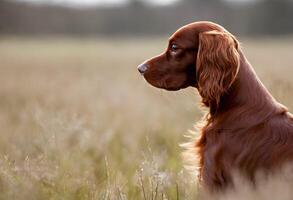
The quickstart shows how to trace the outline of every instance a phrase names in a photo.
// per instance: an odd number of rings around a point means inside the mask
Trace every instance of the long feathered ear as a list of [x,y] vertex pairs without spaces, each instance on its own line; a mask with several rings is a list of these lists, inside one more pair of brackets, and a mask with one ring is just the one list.
[[215,104],[218,106],[221,96],[226,93],[234,81],[237,75],[239,68],[239,63],[238,43],[234,36],[227,32],[213,31],[207,31],[199,34],[199,48],[197,56],[197,61],[196,65],[198,82],[198,88],[199,92],[203,99],[203,103],[208,106],[211,106],[211,104]]

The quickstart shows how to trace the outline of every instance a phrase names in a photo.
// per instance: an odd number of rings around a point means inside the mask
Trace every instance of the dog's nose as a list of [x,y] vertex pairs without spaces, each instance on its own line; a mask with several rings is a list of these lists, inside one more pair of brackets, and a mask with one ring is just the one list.
[[144,63],[142,65],[141,63],[138,67],[138,71],[142,74],[144,74],[148,68],[148,65]]

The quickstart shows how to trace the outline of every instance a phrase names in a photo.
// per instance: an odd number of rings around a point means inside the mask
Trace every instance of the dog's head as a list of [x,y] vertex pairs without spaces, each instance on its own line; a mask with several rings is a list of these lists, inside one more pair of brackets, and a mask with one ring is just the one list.
[[207,105],[212,101],[218,103],[222,94],[226,92],[234,81],[236,77],[239,67],[238,43],[234,36],[227,31],[222,27],[216,24],[209,22],[196,22],[187,25],[179,29],[170,37],[167,49],[161,54],[146,61],[137,67],[139,71],[151,85],[168,90],[177,90],[191,86],[196,87],[203,98],[203,102]]

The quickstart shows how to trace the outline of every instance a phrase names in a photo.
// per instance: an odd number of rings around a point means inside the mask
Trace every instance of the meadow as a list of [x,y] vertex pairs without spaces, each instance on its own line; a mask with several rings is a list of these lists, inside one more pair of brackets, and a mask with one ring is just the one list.
[[[149,57],[159,54],[166,47],[167,37],[145,38],[94,38],[90,39],[58,38],[32,38],[0,37],[0,199],[50,199],[75,200],[99,199],[112,200],[141,199],[145,200],[168,199],[197,199],[197,180],[185,168],[181,154],[184,149],[179,145],[190,140],[185,136],[202,117],[205,109],[200,108],[200,99],[196,90],[190,88],[175,92],[169,92],[157,89],[147,84],[137,71],[136,66]],[[251,39],[241,38],[243,50],[263,82],[276,99],[293,111],[293,37],[282,38],[257,38]]]

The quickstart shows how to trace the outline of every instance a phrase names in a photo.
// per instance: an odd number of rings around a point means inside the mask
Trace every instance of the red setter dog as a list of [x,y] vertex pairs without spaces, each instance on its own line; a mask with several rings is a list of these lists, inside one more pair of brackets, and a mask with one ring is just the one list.
[[235,37],[221,26],[210,22],[194,22],[179,29],[170,38],[167,50],[163,53],[146,61],[138,67],[139,72],[143,75],[147,82],[156,87],[168,90],[177,90],[191,86],[197,88],[202,98],[202,102],[210,111],[204,119],[205,124],[200,131],[200,137],[195,144],[199,158],[200,179],[202,184],[211,191],[221,191],[229,186],[233,186],[232,170],[236,170],[253,183],[255,179],[256,172],[261,171],[265,174],[275,172],[288,162],[293,160],[293,118],[286,108],[275,100],[258,78],[252,67],[245,57]]

